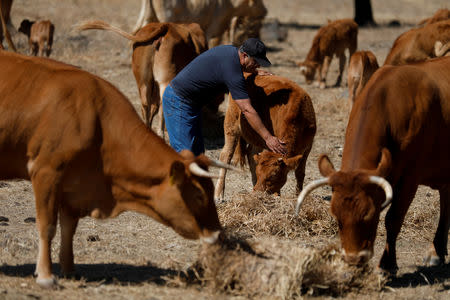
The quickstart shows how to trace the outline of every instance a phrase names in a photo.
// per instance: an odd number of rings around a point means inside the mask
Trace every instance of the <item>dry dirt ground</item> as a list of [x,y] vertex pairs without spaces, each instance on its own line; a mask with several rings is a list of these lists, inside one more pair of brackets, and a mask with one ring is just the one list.
[[[80,279],[60,279],[61,288],[54,291],[41,290],[35,283],[33,275],[38,243],[37,232],[32,219],[35,215],[34,200],[30,183],[22,180],[0,181],[0,216],[7,217],[0,224],[0,299],[205,299],[244,299],[242,297],[219,293],[196,286],[182,287],[171,283],[171,278],[194,263],[199,247],[199,242],[185,240],[169,229],[144,216],[133,213],[125,213],[116,218],[103,221],[86,218],[80,221],[74,240],[75,263]],[[131,32],[138,15],[141,0],[61,0],[15,0],[12,9],[12,21],[17,29],[23,18],[36,19],[49,18],[56,26],[54,48],[52,58],[75,65],[102,77],[116,85],[140,112],[138,93],[131,69],[131,51],[127,41],[115,34],[100,31],[80,33],[72,31],[72,25],[85,19],[102,19]],[[320,178],[317,167],[317,157],[326,152],[338,169],[348,113],[346,79],[341,87],[322,90],[306,85],[295,64],[306,56],[316,30],[330,19],[353,17],[353,0],[280,0],[274,1],[264,0],[268,10],[268,19],[278,19],[289,34],[285,41],[265,40],[270,49],[268,56],[273,63],[270,72],[292,79],[306,90],[312,98],[317,118],[318,129],[307,165],[305,183]],[[437,222],[439,205],[437,192],[421,186],[408,213],[406,221],[399,238],[397,247],[400,272],[383,289],[376,291],[361,290],[337,296],[349,299],[371,299],[378,298],[399,299],[450,299],[450,263],[440,268],[422,268],[422,258],[433,236]],[[421,20],[449,4],[444,0],[373,0],[372,4],[375,18],[380,27],[359,30],[358,49],[372,50],[382,64],[395,38]],[[246,173],[231,173],[227,179],[226,202],[252,191],[250,175]],[[207,155],[217,159],[224,139],[207,134]],[[297,240],[299,244],[319,245],[337,240],[336,236],[318,236]],[[376,242],[375,255],[370,264],[377,265],[384,243],[384,232],[381,225]],[[290,176],[280,196],[294,200],[294,176]],[[308,201],[316,201],[318,206],[328,205],[319,199],[330,195],[330,189],[318,189]],[[28,53],[25,36],[16,32],[12,35],[21,53]],[[332,86],[337,75],[337,61],[333,60],[327,83]],[[59,235],[53,241],[53,260],[58,262]],[[327,298],[332,296],[324,294],[317,296],[304,295],[305,299],[311,297]],[[394,19],[402,25],[395,27],[387,26]],[[59,267],[54,263],[54,272],[58,275]]]

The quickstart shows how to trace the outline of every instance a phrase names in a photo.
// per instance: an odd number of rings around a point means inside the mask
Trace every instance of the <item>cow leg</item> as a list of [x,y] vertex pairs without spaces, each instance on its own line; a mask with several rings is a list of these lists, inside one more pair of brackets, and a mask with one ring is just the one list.
[[398,269],[396,258],[396,241],[405,217],[407,211],[412,201],[417,190],[418,186],[415,182],[407,181],[403,181],[403,184],[399,184],[398,187],[394,191],[394,195],[391,206],[388,211],[385,218],[386,238],[386,246],[378,266],[383,270],[394,275]]
[[165,139],[165,123],[164,119],[163,110],[161,103],[164,92],[168,84],[163,84],[162,82],[159,86],[160,106],[158,114],[159,118],[159,122],[157,130],[159,136],[163,138],[164,141]]
[[[294,172],[296,179],[296,193],[298,194],[302,191],[304,182],[306,163],[307,159],[311,150],[311,148],[310,148],[305,151],[304,152],[302,157],[297,167]],[[314,138],[314,135],[312,135],[312,138]]]
[[450,226],[450,185],[445,185],[439,189],[440,197],[440,215],[439,222],[433,243],[430,250],[428,254],[424,260],[426,264],[433,266],[445,263],[445,257],[448,253],[447,250],[448,234]]
[[61,241],[60,256],[60,263],[62,272],[64,276],[69,276],[74,273],[74,266],[73,243],[73,237],[75,233],[79,218],[72,216],[63,209],[60,212]]
[[252,182],[253,186],[255,186],[257,182],[256,169],[256,164],[257,166],[255,159],[253,158],[255,154],[256,154],[262,151],[263,150],[255,146],[250,146],[249,150],[247,152],[247,157],[249,165],[249,170],[250,168]]
[[[239,137],[235,135],[230,135],[225,132],[225,143],[223,148],[220,154],[219,160],[227,164],[230,164],[233,155],[236,148]],[[214,196],[215,202],[219,202],[224,200],[225,180],[227,171],[224,167],[220,169],[219,177],[216,183]]]
[[[149,119],[148,123],[149,122],[148,126],[151,127],[151,124],[153,124],[153,120],[154,118],[158,113],[160,106],[161,102],[161,98],[159,96],[159,92],[158,85],[156,82],[152,82],[152,86],[151,90],[147,89],[147,100],[150,100],[149,105]],[[157,128],[157,131],[159,135],[160,133],[160,128]],[[162,107],[161,110],[162,112]]]
[[321,69],[319,73],[319,87],[320,89],[324,89],[326,86],[326,77],[328,72],[329,66],[331,62],[332,58],[331,56],[325,56]]
[[147,86],[148,85],[144,84],[139,87],[139,92],[141,100],[141,111],[144,122],[145,123],[147,127],[151,128],[151,124],[149,121],[149,109],[147,91]]
[[45,41],[41,39],[40,38],[38,45],[38,54],[39,56],[43,56],[45,45]]
[[339,55],[339,74],[335,84],[334,87],[339,87],[341,84],[342,77],[345,66],[346,58],[345,53],[343,53]]
[[31,178],[32,185],[34,190],[36,205],[36,212],[37,226],[39,233],[39,250],[36,268],[37,279],[36,281],[38,285],[47,288],[51,288],[56,284],[56,280],[52,275],[51,268],[52,264],[51,259],[51,242],[56,232],[58,208],[57,197],[57,193],[59,178],[59,174],[55,171],[47,168],[43,168],[35,173]]

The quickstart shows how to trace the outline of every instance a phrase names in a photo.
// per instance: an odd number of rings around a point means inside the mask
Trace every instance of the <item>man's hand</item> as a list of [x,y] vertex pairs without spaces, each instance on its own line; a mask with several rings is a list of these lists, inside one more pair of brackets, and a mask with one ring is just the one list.
[[261,75],[264,76],[269,75],[273,75],[272,73],[266,70],[257,69],[257,75]]
[[280,154],[285,155],[287,151],[285,143],[277,138],[277,137],[270,135],[265,141],[268,148],[272,151]]

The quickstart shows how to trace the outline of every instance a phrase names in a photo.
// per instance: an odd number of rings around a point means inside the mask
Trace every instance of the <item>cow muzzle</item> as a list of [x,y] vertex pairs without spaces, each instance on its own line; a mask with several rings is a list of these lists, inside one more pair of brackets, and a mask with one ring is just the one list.
[[368,250],[364,250],[360,251],[357,253],[348,253],[347,254],[345,250],[343,250],[344,261],[350,265],[354,265],[359,266],[366,264],[372,257],[373,255],[373,251]]

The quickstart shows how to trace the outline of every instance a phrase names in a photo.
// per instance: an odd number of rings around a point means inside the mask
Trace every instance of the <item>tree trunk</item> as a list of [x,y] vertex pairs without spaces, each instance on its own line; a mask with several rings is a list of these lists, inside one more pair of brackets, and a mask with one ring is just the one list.
[[358,25],[362,27],[367,26],[376,26],[376,24],[373,18],[372,8],[371,5],[371,1],[369,0],[354,0],[354,20]]

